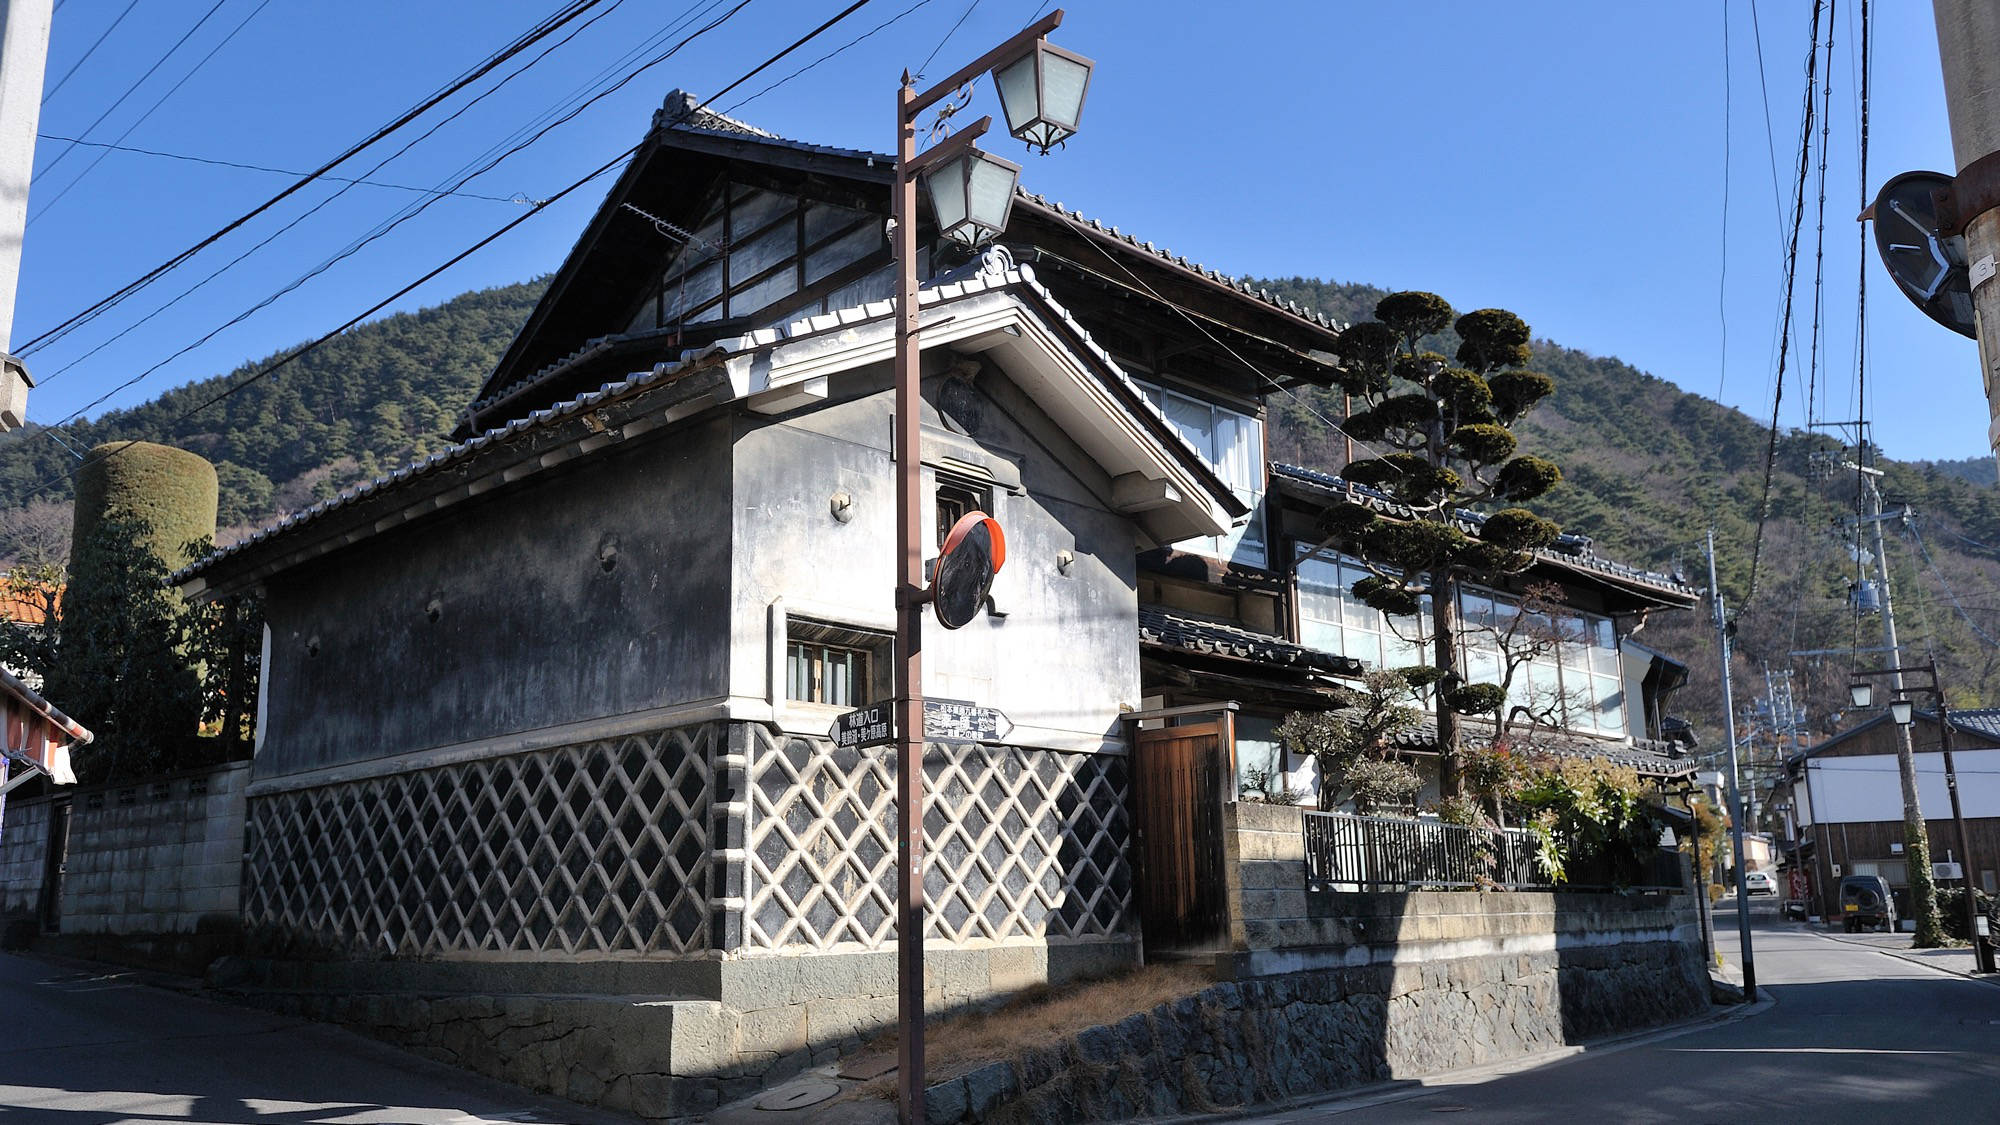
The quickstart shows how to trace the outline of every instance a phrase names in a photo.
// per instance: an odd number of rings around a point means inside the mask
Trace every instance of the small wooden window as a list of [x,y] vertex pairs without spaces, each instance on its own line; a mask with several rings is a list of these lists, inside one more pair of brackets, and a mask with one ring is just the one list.
[[941,548],[952,527],[964,516],[973,511],[982,511],[993,516],[991,487],[960,477],[939,473],[937,479],[936,496],[936,546]]
[[869,703],[868,692],[870,653],[864,649],[794,640],[789,646],[788,661],[789,698],[799,701],[853,707]]
[[789,622],[786,667],[786,697],[794,701],[845,707],[861,707],[888,697],[892,638],[880,633],[796,619]]

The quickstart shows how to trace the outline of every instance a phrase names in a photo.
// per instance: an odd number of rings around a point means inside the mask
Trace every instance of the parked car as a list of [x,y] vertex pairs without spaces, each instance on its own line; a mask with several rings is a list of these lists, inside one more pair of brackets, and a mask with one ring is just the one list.
[[1777,892],[1776,881],[1770,873],[1759,870],[1750,870],[1745,873],[1745,887],[1748,895],[1769,894],[1774,896]]
[[1897,915],[1896,906],[1885,878],[1878,875],[1849,875],[1841,880],[1838,895],[1844,928],[1849,934],[1879,927],[1884,933],[1895,930]]

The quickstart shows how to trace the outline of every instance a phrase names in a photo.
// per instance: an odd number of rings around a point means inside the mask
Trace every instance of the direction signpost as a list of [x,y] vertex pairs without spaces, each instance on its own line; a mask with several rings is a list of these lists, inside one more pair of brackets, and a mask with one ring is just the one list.
[[[1013,724],[1003,712],[968,701],[932,698],[923,699],[925,724],[924,741],[929,742],[976,743],[1001,741],[1013,730]],[[864,748],[894,743],[898,737],[894,721],[895,701],[886,701],[844,713],[836,718],[827,734],[839,748]]]
[[847,712],[837,717],[829,730],[828,735],[837,748],[862,748],[893,743],[896,737],[893,702],[883,702]]

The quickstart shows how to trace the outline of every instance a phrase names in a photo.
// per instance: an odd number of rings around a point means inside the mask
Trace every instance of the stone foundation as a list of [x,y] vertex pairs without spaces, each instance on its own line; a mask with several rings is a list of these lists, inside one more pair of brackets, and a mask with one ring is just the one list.
[[[897,982],[894,950],[859,953],[652,962],[633,960],[563,964],[541,963],[309,962],[230,959],[211,974],[211,984],[245,1003],[341,1025],[408,1050],[543,1092],[660,1121],[682,1121],[849,1052],[895,1025]],[[1136,941],[928,950],[926,959],[927,1007],[939,1016],[975,1007],[1036,985],[1100,976],[1138,966]],[[632,994],[666,984],[674,995]],[[604,991],[582,996],[586,984]]]
[[926,1103],[931,1122],[1084,1122],[1228,1109],[1531,1055],[1589,1038],[1652,1027],[1707,1011],[1706,971],[1697,952],[1680,943],[1635,943],[1589,949],[1318,970],[1212,986],[1201,993],[988,1065],[931,1087]]

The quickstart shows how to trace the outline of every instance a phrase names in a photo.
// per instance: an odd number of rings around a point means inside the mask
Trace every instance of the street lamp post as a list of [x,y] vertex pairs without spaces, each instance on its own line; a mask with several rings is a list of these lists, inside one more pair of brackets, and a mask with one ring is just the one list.
[[895,687],[898,839],[897,895],[899,1119],[919,1125],[924,1121],[924,893],[922,881],[925,735],[921,672],[922,608],[926,600],[922,536],[921,395],[916,219],[918,177],[925,179],[940,235],[970,248],[999,235],[1006,227],[1020,167],[980,151],[974,144],[992,122],[986,116],[918,155],[917,120],[928,108],[993,71],[1010,133],[1045,152],[1075,132],[1089,79],[1091,61],[1046,43],[1045,36],[1063,22],[1060,9],[1029,26],[926,91],[917,92],[911,74],[904,72],[896,97],[897,152],[893,201],[893,254],[898,267],[892,454],[896,467],[897,562]]
[[[1928,677],[1928,686],[1923,688],[1934,697],[1940,732],[1940,744],[1949,799],[1959,843],[1959,862],[1964,889],[1964,910],[1968,939],[1977,944],[1978,933],[1974,867],[1953,759],[1953,742],[1951,718],[1933,657],[1925,665],[1853,672],[1857,679],[1850,684],[1851,700],[1860,708],[1872,704],[1872,686],[1866,677],[1894,677],[1899,693],[1888,705],[1892,720],[1907,729],[1914,721],[1913,703],[1900,689],[1903,675],[1922,673]],[[1976,957],[1975,966],[1983,965],[1983,960]]]

